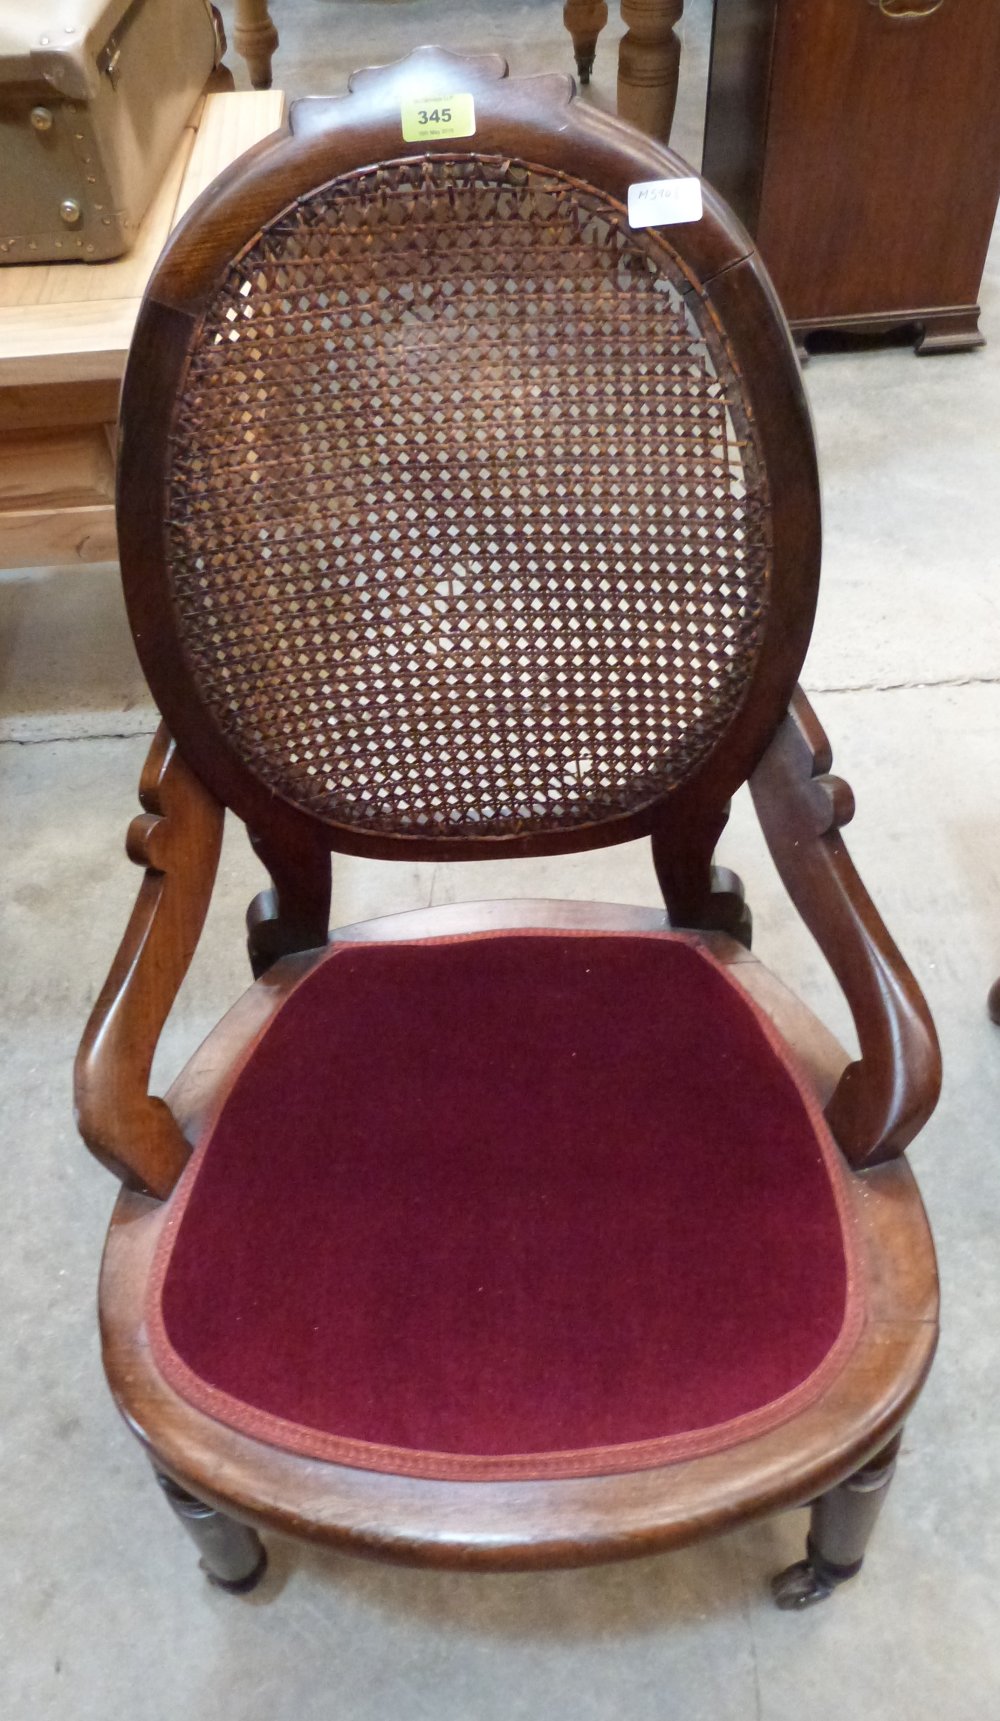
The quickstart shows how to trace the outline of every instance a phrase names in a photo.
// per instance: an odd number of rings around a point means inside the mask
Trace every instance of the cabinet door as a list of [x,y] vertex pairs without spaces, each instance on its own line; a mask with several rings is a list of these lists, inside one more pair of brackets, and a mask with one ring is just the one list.
[[756,239],[790,318],[805,320],[975,303],[1000,188],[1000,0],[944,0],[931,12],[931,0],[790,0],[773,0],[775,28]]

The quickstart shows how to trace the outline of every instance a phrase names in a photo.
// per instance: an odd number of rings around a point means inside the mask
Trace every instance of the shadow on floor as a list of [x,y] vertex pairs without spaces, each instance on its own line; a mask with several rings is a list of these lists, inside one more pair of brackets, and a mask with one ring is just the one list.
[[715,1617],[744,1615],[748,1604],[766,1598],[770,1576],[803,1553],[805,1514],[789,1513],[695,1547],[637,1560],[577,1570],[490,1574],[408,1568],[359,1559],[269,1535],[269,1571],[259,1589],[236,1605],[264,1606],[305,1578],[318,1590],[330,1592],[331,1608],[345,1594],[386,1616],[432,1627],[446,1617],[455,1631],[521,1642],[583,1642],[599,1636],[640,1638]]

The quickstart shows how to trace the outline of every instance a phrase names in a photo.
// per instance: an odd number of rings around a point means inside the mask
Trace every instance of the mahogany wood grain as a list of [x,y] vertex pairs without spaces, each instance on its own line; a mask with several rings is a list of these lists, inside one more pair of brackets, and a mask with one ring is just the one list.
[[858,1574],[893,1475],[902,1438],[902,1430],[883,1449],[849,1477],[812,1503],[805,1559],[789,1567],[772,1580],[772,1592],[780,1609],[799,1611],[827,1598],[838,1586]]
[[[100,1294],[106,1371],[118,1404],[159,1470],[198,1501],[240,1520],[394,1560],[483,1568],[584,1564],[681,1544],[767,1511],[828,1495],[882,1453],[897,1434],[929,1368],[936,1336],[936,1275],[931,1240],[911,1173],[898,1155],[937,1097],[938,1053],[925,1004],[848,861],[838,829],[850,814],[849,792],[830,776],[829,745],[800,696],[786,718],[812,624],[819,570],[820,528],[816,460],[798,366],[772,286],[746,234],[710,190],[704,220],[654,237],[723,335],[739,380],[729,415],[753,426],[767,475],[753,501],[768,518],[767,581],[747,689],[685,778],[625,815],[507,837],[404,836],[326,821],[269,787],[218,726],[191,670],[173,610],[166,504],[173,424],[193,332],[231,262],[287,207],[345,172],[432,156],[438,146],[401,143],[399,101],[407,91],[475,91],[478,152],[562,173],[624,212],[630,182],[688,171],[668,150],[575,101],[566,78],[507,81],[502,60],[421,50],[400,66],[356,73],[347,98],[300,102],[286,132],[258,146],[204,192],[160,261],[140,316],[124,391],[119,501],[123,575],[136,646],[176,747],[162,730],[149,761],[130,852],[148,868],[127,935],[85,1036],[77,1071],[81,1128],[91,1148],[126,1180],[109,1235]],[[781,1427],[712,1456],[628,1475],[554,1482],[460,1484],[397,1478],[297,1457],[221,1426],[178,1397],[156,1371],[142,1314],[153,1249],[171,1210],[170,1191],[241,1059],[321,952],[329,909],[331,849],[401,859],[479,858],[582,850],[648,833],[660,884],[673,919],[689,925],[772,1018],[819,1098],[846,1156],[839,1173],[864,1260],[868,1321],[847,1365],[817,1400]],[[212,1033],[163,1102],[147,1095],[153,1049],[201,929],[217,861],[223,805],[243,816],[273,883],[249,914],[251,957],[261,977]],[[711,866],[732,791],[749,777],[767,839],[793,902],[826,951],[855,1016],[862,1054],[854,1065],[825,1028],[748,953],[750,922],[739,880]],[[342,940],[385,940],[524,925],[666,932],[672,920],[665,910],[533,901],[455,905],[363,922],[335,934]],[[288,698],[303,698],[295,662]]]
[[922,353],[979,345],[977,300],[1000,189],[1000,110],[994,97],[1000,60],[1000,10],[992,0],[948,0],[940,6],[873,5],[872,0],[716,0],[703,169],[754,233],[794,329],[838,328],[848,333],[876,333],[902,324],[916,325]]
[[[792,1423],[727,1452],[651,1471],[581,1480],[470,1484],[396,1478],[297,1457],[224,1428],[177,1397],[158,1374],[150,1356],[142,1311],[146,1277],[168,1206],[125,1191],[116,1207],[102,1271],[101,1314],[105,1367],[120,1410],[159,1468],[197,1496],[238,1518],[359,1553],[411,1563],[487,1570],[585,1564],[640,1555],[687,1542],[773,1509],[804,1503],[856,1472],[897,1431],[930,1366],[936,1336],[936,1276],[930,1235],[913,1179],[902,1160],[862,1174],[843,1171],[870,1283],[869,1320],[855,1356],[827,1393]],[[583,903],[495,902],[412,912],[337,930],[337,939],[420,937],[528,924],[647,931],[665,930],[663,912]],[[238,1060],[314,957],[299,955],[280,961],[244,996],[200,1049],[168,1097],[186,1135],[194,1139]],[[776,1021],[824,1100],[847,1058],[827,1030],[741,946],[717,933],[704,939]]]
[[170,402],[180,386],[195,321],[230,258],[305,190],[370,161],[415,157],[435,147],[401,142],[398,104],[405,91],[475,89],[477,150],[506,159],[527,153],[540,167],[558,169],[571,157],[575,174],[624,210],[632,181],[688,173],[678,157],[573,98],[571,84],[562,77],[507,80],[498,57],[468,58],[420,49],[399,66],[354,74],[349,96],[296,103],[289,133],[277,134],[244,156],[209,189],[163,253],[140,314],[123,395],[123,435],[119,479],[119,537],[125,592],[139,655],[160,709],[189,761],[218,797],[240,814],[260,837],[297,847],[323,833],[327,846],[376,858],[469,859],[566,852],[628,840],[668,825],[683,830],[693,808],[721,808],[756,763],[792,693],[812,626],[819,571],[819,507],[815,455],[799,371],[773,292],[746,235],[708,189],[703,220],[669,229],[669,247],[716,310],[737,355],[769,479],[772,553],[769,600],[750,692],[716,747],[665,808],[661,801],[584,826],[514,835],[438,837],[376,832],[318,819],[275,794],[244,766],[203,699],[180,643],[170,595],[163,497],[169,463]]
[[139,796],[144,812],[130,824],[127,841],[128,856],[146,871],[126,934],[92,1013],[76,1058],[74,1092],[78,1128],[90,1150],[128,1185],[164,1197],[174,1185],[188,1156],[187,1144],[168,1104],[147,1092],[156,1043],[197,944],[213,886],[221,844],[223,811],[188,768],[161,724],[142,774]]
[[712,862],[716,846],[728,820],[730,808],[727,803],[699,822],[691,821],[686,830],[684,844],[674,842],[670,824],[666,821],[652,832],[651,843],[655,871],[671,921],[676,926],[729,933],[750,948],[753,918],[746,903],[743,883],[733,871],[713,867]]
[[304,841],[295,846],[272,843],[251,833],[251,843],[258,857],[271,875],[271,888],[259,894],[250,905],[247,915],[248,949],[253,974],[258,978],[278,957],[314,948],[325,942],[329,925],[331,897],[331,859],[325,844]]
[[256,1533],[248,1527],[230,1518],[191,1495],[168,1476],[157,1471],[156,1479],[169,1506],[199,1551],[201,1567],[212,1584],[231,1593],[246,1594],[258,1585],[267,1570],[267,1555]]
[[854,869],[839,831],[855,811],[852,792],[841,779],[828,775],[833,758],[827,738],[800,689],[790,713],[751,780],[751,790],[765,838],[790,897],[823,950],[851,1006],[862,1055],[846,1069],[826,1109],[832,1131],[852,1164],[868,1166],[903,1151],[933,1111],[940,1091],[941,1061],[936,1033],[923,996]]
[[702,165],[703,174],[724,196],[751,233],[755,231],[759,213],[764,166],[773,41],[777,14],[775,0],[714,0],[712,11],[712,38]]

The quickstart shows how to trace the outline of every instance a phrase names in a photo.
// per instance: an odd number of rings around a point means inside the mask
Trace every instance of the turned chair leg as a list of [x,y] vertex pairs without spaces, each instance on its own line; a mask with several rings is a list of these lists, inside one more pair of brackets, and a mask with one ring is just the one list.
[[267,1556],[263,1544],[255,1531],[211,1507],[186,1491],[170,1477],[155,1471],[156,1479],[166,1499],[199,1551],[201,1567],[212,1584],[232,1593],[246,1593],[255,1588],[267,1570]]
[[855,1576],[861,1569],[865,1551],[892,1477],[901,1438],[901,1433],[864,1467],[812,1503],[806,1559],[787,1568],[772,1581],[772,1590],[778,1607],[787,1610],[803,1609],[829,1597],[837,1586]]

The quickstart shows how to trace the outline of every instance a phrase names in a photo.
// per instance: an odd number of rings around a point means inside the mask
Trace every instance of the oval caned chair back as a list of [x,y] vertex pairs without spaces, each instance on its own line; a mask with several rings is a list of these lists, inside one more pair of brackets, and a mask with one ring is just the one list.
[[585,177],[533,160],[529,135],[520,156],[459,145],[335,173],[286,201],[218,270],[185,327],[162,457],[163,608],[206,723],[260,790],[313,821],[358,839],[413,838],[444,847],[460,839],[552,837],[643,815],[702,769],[734,724],[758,673],[773,596],[772,504],[767,458],[740,366],[709,298],[658,229],[633,230],[620,203]]

